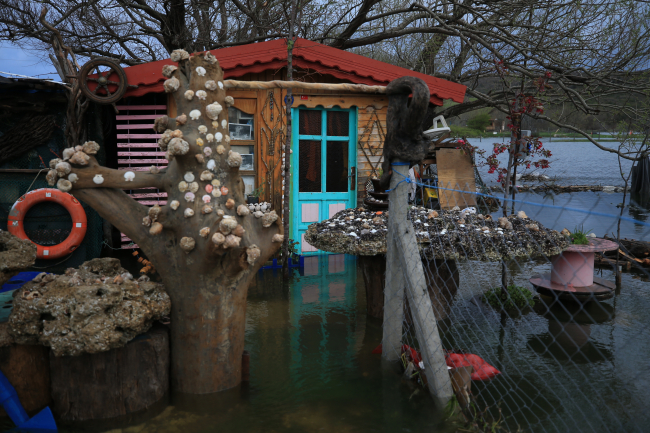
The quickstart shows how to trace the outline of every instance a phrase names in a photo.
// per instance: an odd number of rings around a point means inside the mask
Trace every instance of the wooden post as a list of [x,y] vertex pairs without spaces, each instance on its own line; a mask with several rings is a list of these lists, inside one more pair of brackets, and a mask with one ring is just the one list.
[[[406,200],[404,200],[404,205],[400,206],[401,202],[398,197],[406,197],[408,193],[408,184],[404,182],[400,183],[401,176],[394,174],[391,178],[389,196],[389,204],[387,232],[386,277],[386,285],[384,289],[384,311],[382,349],[382,356],[385,360],[394,361],[400,359],[402,330],[404,315],[403,310],[405,281],[404,276],[404,270],[400,269],[399,252],[395,237],[399,230],[396,221],[401,219],[406,222],[406,215],[407,211]],[[408,166],[399,166],[399,170],[405,167],[408,174]]]
[[[405,285],[415,329],[416,336],[421,348],[429,390],[439,407],[444,407],[452,396],[453,392],[435,316],[431,304],[414,229],[411,222],[407,220],[408,204],[407,198],[408,182],[401,182],[408,177],[409,165],[393,165],[389,199],[387,267],[386,306],[384,337],[386,343],[392,344],[383,348],[388,355],[395,351],[395,334],[398,330],[401,338],[402,313],[392,311],[399,301],[400,306],[403,302],[401,294]],[[399,329],[396,325],[395,317],[399,317]],[[402,163],[398,159],[392,163]],[[392,308],[388,311],[389,301]]]

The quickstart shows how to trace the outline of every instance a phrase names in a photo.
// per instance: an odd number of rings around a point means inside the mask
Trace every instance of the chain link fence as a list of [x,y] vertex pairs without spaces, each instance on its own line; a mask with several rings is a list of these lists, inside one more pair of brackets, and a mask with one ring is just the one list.
[[[425,205],[408,201],[409,188],[425,186],[408,179],[408,169],[394,164],[386,231],[387,241],[387,267],[384,293],[382,357],[399,365],[405,377],[429,388],[433,395],[468,431],[593,432],[648,431],[650,398],[646,393],[650,382],[647,355],[650,348],[650,249],[644,252],[642,245],[633,253],[631,243],[604,240],[587,230],[596,220],[599,236],[616,234],[620,222],[625,234],[641,241],[650,239],[650,224],[640,220],[599,212],[597,203],[588,208],[578,201],[558,204],[548,199],[504,201],[503,194],[468,193],[467,185],[439,185],[440,203],[455,204],[442,210],[432,202]],[[622,273],[619,287],[615,285],[617,252]],[[507,208],[507,217],[494,204],[497,199]],[[596,202],[610,198],[596,195]]]

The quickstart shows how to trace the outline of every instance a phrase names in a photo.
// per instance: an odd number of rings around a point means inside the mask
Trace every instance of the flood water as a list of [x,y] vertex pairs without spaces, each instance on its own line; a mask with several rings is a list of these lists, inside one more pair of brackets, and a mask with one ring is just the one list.
[[[461,428],[435,409],[428,391],[401,377],[399,365],[381,365],[380,356],[370,352],[381,342],[381,320],[366,317],[363,278],[354,257],[336,255],[308,257],[304,269],[294,269],[290,282],[283,282],[278,271],[262,270],[249,291],[245,345],[251,356],[251,383],[216,395],[187,398],[171,395],[171,405],[150,411],[148,420],[110,431],[117,432],[450,432]],[[612,300],[580,306],[572,303],[555,304],[540,302],[528,314],[506,319],[476,299],[485,289],[497,285],[501,275],[498,263],[459,262],[460,285],[447,310],[449,316],[439,323],[445,348],[476,353],[503,373],[489,382],[473,382],[473,393],[480,408],[489,407],[487,416],[498,417],[499,407],[505,419],[500,426],[507,431],[546,432],[645,432],[650,418],[648,358],[650,351],[650,284],[646,277],[629,273],[623,275],[623,291]],[[509,266],[516,284],[529,286],[527,280],[533,274],[549,270],[547,262],[528,262]],[[414,330],[408,329],[404,339],[411,343]],[[603,271],[602,277],[613,281],[613,272]]]

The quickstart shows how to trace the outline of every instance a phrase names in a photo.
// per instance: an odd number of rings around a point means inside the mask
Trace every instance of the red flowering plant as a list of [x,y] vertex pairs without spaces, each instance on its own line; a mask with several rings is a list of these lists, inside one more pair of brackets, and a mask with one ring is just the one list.
[[[467,140],[461,139],[457,141],[460,148],[472,155],[479,155],[482,160],[475,159],[476,166],[488,166],[488,174],[497,174],[497,180],[507,193],[510,186],[510,179],[508,175],[512,169],[518,166],[522,166],[528,169],[532,167],[546,169],[550,167],[550,163],[548,159],[552,156],[551,151],[544,148],[540,138],[520,137],[520,120],[522,115],[529,115],[533,117],[544,112],[544,106],[538,96],[552,87],[549,83],[552,75],[549,70],[545,74],[532,80],[535,95],[527,95],[523,90],[514,90],[512,98],[508,106],[509,115],[507,118],[509,122],[508,127],[512,133],[510,142],[495,143],[491,153],[470,144]],[[505,77],[509,71],[502,61],[495,61],[495,70],[506,85]],[[498,157],[505,152],[509,153],[508,167],[502,167]]]

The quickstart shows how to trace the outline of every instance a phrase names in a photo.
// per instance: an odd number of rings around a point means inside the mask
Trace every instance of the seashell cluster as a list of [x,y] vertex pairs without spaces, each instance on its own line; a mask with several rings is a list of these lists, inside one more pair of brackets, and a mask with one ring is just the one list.
[[240,167],[242,163],[242,156],[237,152],[235,152],[231,150],[228,154],[226,161],[229,167],[234,168]]
[[178,69],[177,66],[173,65],[164,65],[162,69],[162,75],[165,77],[170,78],[172,75],[174,71]]
[[262,219],[262,223],[263,227],[267,228],[271,226],[273,223],[277,221],[278,217],[277,212],[276,214],[275,210],[263,215]]
[[185,124],[187,121],[187,115],[183,113],[179,116],[177,116],[176,121],[177,126],[181,126]]
[[82,151],[88,155],[92,155],[97,154],[100,148],[99,144],[94,141],[86,141],[82,146]]
[[70,173],[71,171],[71,166],[68,162],[62,161],[60,161],[55,165],[55,169],[59,177],[63,177]]
[[194,95],[194,91],[190,90],[187,90],[184,94],[185,99],[188,99],[186,100],[191,101],[193,99]]
[[240,247],[239,246],[241,239],[241,238],[237,236],[231,234],[231,235],[226,236],[225,242],[223,243],[223,247],[224,249]]
[[182,49],[175,49],[171,54],[170,59],[174,62],[179,62],[183,60],[188,60],[190,56],[188,52]]
[[186,155],[189,150],[189,143],[181,138],[174,138],[169,142],[168,151],[170,155]]
[[195,247],[196,243],[194,239],[190,237],[183,237],[180,242],[180,246],[182,250],[183,250],[187,253],[191,252]]
[[66,179],[61,178],[57,181],[56,185],[58,189],[64,192],[69,192],[72,188],[72,183]]
[[257,260],[260,257],[261,253],[260,249],[254,244],[247,248],[246,250],[247,258],[247,262],[251,265],[253,265]]
[[213,120],[217,120],[219,115],[222,110],[222,106],[216,101],[206,107],[206,113],[209,118]]
[[149,232],[152,235],[157,235],[161,233],[163,229],[163,225],[162,224],[158,222],[155,222],[151,224],[151,226]]
[[225,241],[225,237],[222,233],[218,232],[216,233],[214,233],[212,237],[212,242],[216,245],[222,245]]
[[81,151],[76,151],[70,159],[69,162],[73,164],[80,165],[84,166],[87,165],[90,158],[88,155]]
[[[63,156],[63,160],[66,161],[70,159],[74,154],[75,153],[75,149],[71,147],[72,148],[67,148],[63,150],[62,154]],[[50,164],[50,168],[54,168],[51,165],[51,161]]]
[[163,86],[166,93],[172,93],[176,91],[177,91],[180,86],[180,82],[179,81],[176,77],[172,77],[164,82]]
[[231,216],[224,216],[220,223],[219,224],[219,231],[225,235],[229,234],[230,232],[236,228],[238,224],[235,218]]
[[190,111],[189,115],[192,120],[197,120],[201,117],[201,113],[200,111],[195,109],[195,110]]
[[204,56],[204,60],[208,63],[211,64],[215,64],[217,61],[216,57],[211,53],[208,51],[207,51]]
[[198,90],[195,94],[198,99],[201,100],[206,100],[207,96],[207,92],[203,90]]
[[205,87],[209,90],[213,91],[217,89],[217,83],[213,80],[209,80],[205,82]]
[[237,214],[240,216],[247,216],[251,214],[250,210],[247,206],[242,204],[237,207]]

